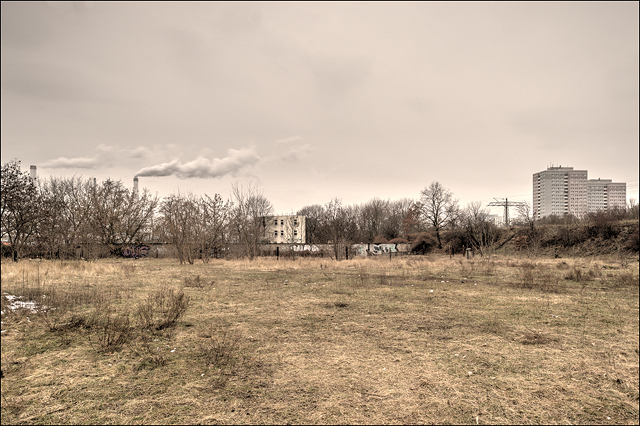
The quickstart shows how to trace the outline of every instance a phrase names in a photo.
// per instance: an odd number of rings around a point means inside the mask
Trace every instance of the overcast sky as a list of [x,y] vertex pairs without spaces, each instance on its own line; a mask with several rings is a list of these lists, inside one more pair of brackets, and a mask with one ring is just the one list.
[[639,2],[533,3],[308,3],[13,3],[1,2],[1,163],[18,158],[25,169],[37,164],[39,176],[74,176],[120,179],[129,187],[137,174],[141,185],[162,197],[178,191],[229,197],[232,182],[254,182],[280,213],[290,213],[310,204],[325,204],[336,196],[348,205],[375,199],[418,198],[422,189],[437,180],[465,204],[472,201],[490,202],[495,198],[532,201],[532,174],[555,164],[589,170],[589,178],[607,178],[627,183],[627,196],[638,198],[639,92]]

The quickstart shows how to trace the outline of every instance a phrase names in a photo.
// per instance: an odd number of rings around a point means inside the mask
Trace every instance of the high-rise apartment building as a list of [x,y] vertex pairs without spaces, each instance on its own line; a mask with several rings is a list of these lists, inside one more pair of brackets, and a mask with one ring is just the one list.
[[573,170],[573,167],[552,166],[543,171],[533,174],[533,214],[536,219],[551,215],[561,216],[567,214],[581,217],[590,212],[610,209],[616,207],[624,207],[626,203],[626,183],[614,183],[610,180],[587,180],[587,170]]
[[588,182],[588,213],[595,212],[603,210],[626,206],[626,183],[615,183],[608,179],[590,179]]

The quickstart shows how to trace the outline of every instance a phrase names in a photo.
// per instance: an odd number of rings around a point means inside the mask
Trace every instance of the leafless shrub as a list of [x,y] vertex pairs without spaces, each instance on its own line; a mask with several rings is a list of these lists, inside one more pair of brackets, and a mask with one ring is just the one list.
[[524,262],[522,262],[518,265],[524,270],[532,270],[537,269],[537,264],[532,262],[526,261]]
[[523,270],[521,277],[521,283],[520,287],[529,289],[533,289],[535,285],[535,280],[533,270],[528,268]]
[[603,276],[602,275],[602,273],[600,269],[594,266],[592,266],[587,273],[588,277],[591,279],[592,279]]
[[348,303],[344,301],[338,301],[334,302],[330,302],[325,304],[326,307],[329,308],[345,308],[349,306],[349,303]]
[[193,278],[189,277],[185,277],[184,280],[184,286],[186,287],[203,288],[207,285],[211,285],[215,282],[212,279],[212,281],[208,283],[198,275],[195,275],[197,276]]
[[587,278],[585,274],[583,274],[581,269],[577,267],[575,267],[566,273],[565,272],[564,278],[567,280],[572,280],[577,282],[580,283],[584,282]]
[[121,268],[126,278],[130,278],[132,276],[136,269],[136,265],[132,263],[127,262],[127,263],[122,264]]
[[475,266],[475,262],[474,261],[466,260],[459,260],[458,262],[460,266],[459,269],[459,273],[461,276],[468,277],[472,276],[474,273]]
[[38,304],[47,293],[47,289],[43,286],[39,285],[32,285],[24,284],[16,288],[11,288],[11,293],[12,295],[20,298],[24,301],[32,301]]
[[36,311],[36,317],[41,320],[50,331],[58,331],[66,327],[66,323],[62,321],[63,318],[66,313],[66,310],[53,308],[44,307]]
[[557,341],[557,339],[552,337],[547,336],[537,331],[533,330],[527,330],[518,340],[521,344],[530,345],[538,345],[545,344]]
[[611,273],[608,282],[610,287],[617,288],[623,288],[632,287],[638,288],[639,286],[640,277],[632,272],[631,271],[627,272],[623,272],[619,274],[611,276]]
[[3,312],[7,312],[9,308],[9,302],[5,294],[4,293],[0,295],[0,310]]
[[387,286],[391,284],[390,277],[387,275],[380,275],[379,278],[379,284],[382,286]]
[[537,288],[541,291],[547,293],[561,293],[563,288],[559,285],[558,278],[553,272],[546,270],[538,273]]
[[[77,306],[94,306],[102,308],[107,305],[107,299],[112,300],[116,298],[113,294],[107,295],[102,291],[95,288],[77,287],[65,290],[51,286],[46,289],[38,301],[37,299],[36,317],[40,319],[50,331],[57,331],[66,330],[77,327],[92,326],[90,321],[82,315],[75,313],[69,319],[69,313],[73,311]],[[93,313],[101,311],[96,309]],[[99,318],[94,315],[94,319]]]
[[484,331],[494,334],[498,335],[502,335],[506,333],[506,328],[502,320],[496,319],[492,319],[483,323],[480,328]]
[[142,336],[131,348],[133,354],[141,359],[135,367],[135,370],[152,369],[166,365],[167,360],[160,348],[152,345],[149,336]]
[[139,318],[141,327],[145,329],[160,330],[173,326],[186,311],[190,302],[190,297],[182,291],[176,292],[172,289],[164,288],[148,296],[147,301],[137,307],[137,317]]
[[211,333],[204,336],[204,340],[199,347],[200,356],[206,366],[221,369],[233,369],[238,359],[240,352],[240,339],[238,335],[228,330],[212,330]]
[[[130,320],[128,312],[117,314],[109,304],[102,304],[96,308],[96,311],[92,321],[96,331],[95,336],[97,339],[97,349],[102,352],[117,350],[129,341],[132,335],[132,329],[130,325]],[[93,340],[90,336],[90,341],[93,346]]]
[[492,260],[487,259],[481,262],[482,270],[483,274],[486,275],[490,276],[495,274],[496,267],[496,263]]
[[515,287],[530,289],[550,293],[558,293],[562,290],[559,285],[557,276],[552,271],[546,270],[536,269],[536,265],[528,262],[521,264],[522,270],[519,283],[514,284]]

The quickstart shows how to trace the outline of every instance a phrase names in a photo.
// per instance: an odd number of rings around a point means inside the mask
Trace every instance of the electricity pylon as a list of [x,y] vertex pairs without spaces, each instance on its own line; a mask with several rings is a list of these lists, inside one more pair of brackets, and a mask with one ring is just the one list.
[[508,202],[507,198],[504,199],[504,201],[500,201],[494,198],[496,201],[488,204],[489,207],[504,207],[504,220],[505,226],[509,227],[509,207],[517,207],[524,206],[526,202]]

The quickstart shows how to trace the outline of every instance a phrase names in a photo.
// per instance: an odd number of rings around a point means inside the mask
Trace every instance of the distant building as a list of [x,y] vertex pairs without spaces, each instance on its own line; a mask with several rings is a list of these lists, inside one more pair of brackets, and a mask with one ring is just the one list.
[[504,215],[490,214],[486,216],[487,223],[488,222],[489,222],[498,227],[500,227],[504,225]]
[[626,207],[626,183],[615,183],[608,179],[590,179],[588,182],[588,212],[590,213],[602,210],[609,210],[615,208],[622,208]]
[[265,239],[270,243],[279,243],[306,244],[306,217],[302,215],[288,215],[286,216],[269,216],[263,218],[264,224]]
[[554,215],[561,216],[567,214],[581,217],[591,212],[626,206],[626,183],[614,183],[610,180],[593,179],[587,180],[587,170],[574,170],[573,167],[552,166],[543,171],[533,174],[533,218],[539,219],[546,216]]

